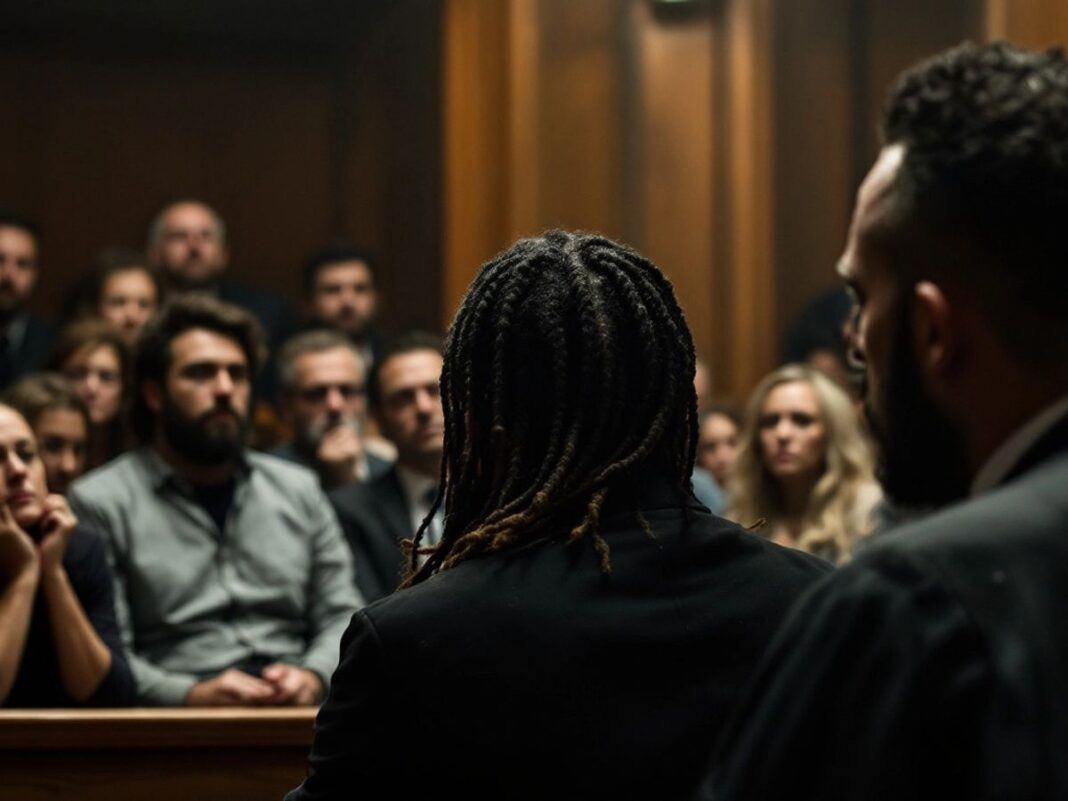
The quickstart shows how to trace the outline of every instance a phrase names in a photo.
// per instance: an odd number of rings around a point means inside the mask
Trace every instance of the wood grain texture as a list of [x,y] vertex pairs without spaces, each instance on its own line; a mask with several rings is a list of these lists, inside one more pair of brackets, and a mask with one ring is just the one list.
[[192,798],[247,799],[279,798],[302,781],[313,736],[315,709],[218,709],[28,710],[2,710],[0,718],[0,801],[39,801],[61,799],[84,801],[167,801]]

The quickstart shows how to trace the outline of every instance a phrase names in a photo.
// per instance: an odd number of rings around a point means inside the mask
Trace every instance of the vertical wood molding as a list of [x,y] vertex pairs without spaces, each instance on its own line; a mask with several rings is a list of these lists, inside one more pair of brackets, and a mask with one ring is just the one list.
[[656,20],[647,1],[633,4],[630,39],[637,51],[635,58],[636,99],[632,124],[637,130],[638,151],[634,158],[638,171],[635,196],[628,199],[637,207],[633,216],[638,230],[630,232],[634,241],[671,279],[687,317],[698,352],[711,362],[716,333],[714,298],[719,289],[714,270],[713,230],[714,154],[717,145],[713,127],[714,19],[711,13],[675,21]]
[[726,173],[724,177],[721,225],[725,224],[727,262],[724,266],[726,290],[720,294],[720,313],[727,320],[726,341],[720,349],[723,359],[724,390],[742,399],[775,363],[775,285],[773,124],[773,0],[730,0],[725,8],[724,31],[727,76],[722,108],[726,118]]
[[510,3],[478,0],[446,0],[443,10],[443,90],[444,186],[443,190],[444,318],[448,324],[479,265],[500,249],[507,242],[509,225],[509,120],[510,44]]
[[511,0],[509,56],[508,161],[508,183],[506,239],[510,241],[529,233],[532,226],[536,224],[540,202],[539,166],[541,162],[539,127],[540,73],[540,52],[541,40],[538,13],[540,0]]
[[1055,45],[1068,47],[1068,5],[1062,0],[986,0],[985,17],[985,35],[988,40],[1006,40],[1019,46],[1034,49],[1042,49]]

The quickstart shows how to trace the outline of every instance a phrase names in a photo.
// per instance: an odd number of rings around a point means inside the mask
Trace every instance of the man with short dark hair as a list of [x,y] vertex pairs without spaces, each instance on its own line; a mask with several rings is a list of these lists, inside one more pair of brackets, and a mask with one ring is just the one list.
[[724,799],[1060,799],[1068,796],[1068,526],[1068,236],[1068,61],[1059,50],[1037,55],[1000,44],[956,47],[905,73],[891,94],[883,122],[883,149],[860,189],[840,272],[855,294],[858,307],[854,350],[867,369],[870,417],[881,448],[884,487],[893,500],[906,507],[947,507],[885,536],[803,598],[780,633],[723,742],[707,795]]
[[390,463],[364,449],[363,434],[366,423],[366,394],[364,362],[355,345],[340,331],[318,329],[297,334],[284,344],[278,356],[280,403],[283,419],[293,432],[294,439],[271,450],[272,454],[315,470],[324,489],[329,490],[358,481],[373,480],[390,470]]
[[378,304],[378,292],[375,277],[376,268],[375,261],[369,253],[343,240],[338,240],[328,245],[310,257],[304,269],[304,282],[306,314],[312,325],[333,328],[347,335],[359,349],[366,367],[370,370],[381,351],[383,343],[374,326]]
[[13,215],[0,214],[0,389],[27,373],[39,368],[47,356],[55,333],[53,327],[41,318],[29,312],[27,306],[39,277],[40,237],[37,227],[27,220]]
[[[391,469],[368,483],[341,487],[329,496],[360,568],[357,578],[362,593],[369,602],[393,591],[401,580],[404,565],[401,543],[412,537],[430,512],[438,491],[444,431],[438,383],[442,366],[442,344],[440,338],[414,331],[392,342],[372,371],[369,385],[371,408],[382,434],[397,447],[397,462]],[[440,511],[431,521],[426,534],[431,543],[438,541],[443,521]]]
[[243,310],[196,293],[175,299],[142,331],[135,358],[132,424],[141,446],[76,482],[71,491],[72,506],[105,537],[116,575],[116,605],[142,703],[163,705],[314,704],[321,699],[337,659],[337,640],[360,600],[354,589],[351,558],[329,506],[312,472],[245,448],[251,380],[263,357],[262,334],[257,323]]

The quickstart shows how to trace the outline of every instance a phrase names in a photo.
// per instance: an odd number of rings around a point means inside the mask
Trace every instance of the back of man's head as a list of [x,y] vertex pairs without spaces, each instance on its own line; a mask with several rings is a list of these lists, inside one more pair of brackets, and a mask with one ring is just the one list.
[[596,531],[605,498],[634,490],[628,479],[644,469],[659,469],[676,488],[680,506],[688,494],[696,441],[695,358],[691,336],[670,284],[656,266],[633,251],[604,237],[555,231],[538,238],[522,241],[483,266],[466,295],[449,332],[441,384],[446,426],[445,463],[447,523],[441,545],[412,581],[473,555],[500,550],[546,534],[592,538],[606,570],[610,569],[607,544]]
[[904,74],[890,93],[882,125],[884,143],[904,145],[904,159],[896,181],[893,208],[886,220],[888,239],[896,241],[895,268],[905,282],[934,277],[974,288],[992,328],[1017,361],[1040,368],[1068,364],[1068,317],[1064,306],[1068,291],[1068,239],[1063,228],[1068,217],[1068,62],[1059,49],[1040,54],[1021,51],[1003,43],[982,46],[966,43],[918,65]]
[[229,338],[238,344],[245,356],[250,374],[255,376],[266,359],[265,336],[258,321],[245,310],[203,294],[195,293],[175,297],[168,301],[158,315],[146,324],[137,342],[133,366],[133,397],[131,409],[131,429],[140,441],[147,442],[151,439],[155,426],[156,414],[146,401],[144,394],[145,384],[150,381],[163,385],[172,361],[171,342],[181,334],[194,329],[201,329]]

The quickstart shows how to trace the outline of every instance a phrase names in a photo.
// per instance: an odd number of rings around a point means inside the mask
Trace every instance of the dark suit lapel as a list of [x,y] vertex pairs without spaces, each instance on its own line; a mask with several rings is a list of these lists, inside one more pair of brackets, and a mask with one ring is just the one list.
[[397,472],[395,468],[381,478],[381,492],[378,500],[380,504],[379,509],[386,528],[398,543],[413,536],[411,517],[406,498]]
[[1030,448],[1016,464],[1002,482],[1003,484],[1020,476],[1050,458],[1062,453],[1068,452],[1068,415],[1065,415]]

